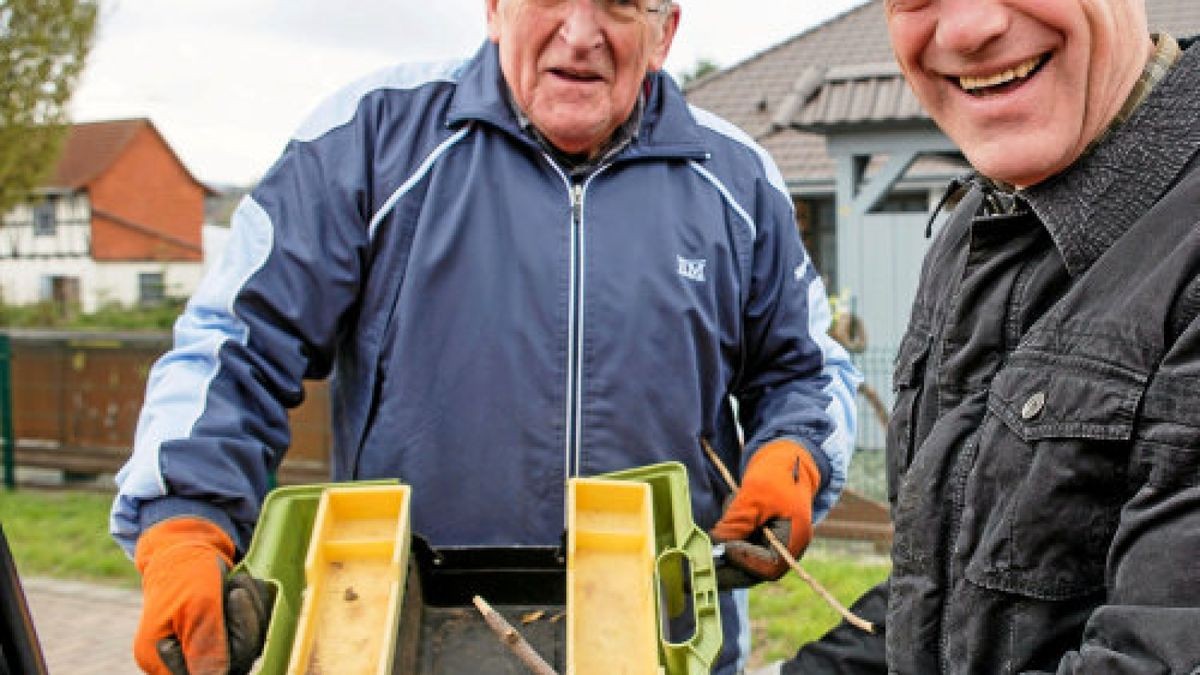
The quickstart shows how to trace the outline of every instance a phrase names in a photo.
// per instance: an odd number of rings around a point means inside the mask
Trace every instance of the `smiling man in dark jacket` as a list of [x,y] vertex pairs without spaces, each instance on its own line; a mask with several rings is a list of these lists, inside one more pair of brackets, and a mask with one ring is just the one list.
[[926,108],[979,172],[951,189],[958,202],[929,251],[895,373],[896,402],[887,445],[895,532],[892,576],[858,603],[857,610],[887,627],[871,636],[843,624],[768,673],[1130,673],[1193,673],[1200,664],[1200,329],[1200,46],[1149,32],[1144,4],[1138,0],[886,0],[889,28],[899,65]]
[[[671,460],[687,465],[695,521],[727,544],[726,558],[750,580],[779,577],[787,567],[777,556],[764,560],[750,537],[767,522],[789,525],[788,545],[798,555],[843,486],[854,432],[853,393],[859,378],[846,353],[827,336],[829,312],[821,279],[801,246],[787,189],[765,153],[729,124],[687,104],[671,78],[661,73],[681,12],[669,0],[485,0],[489,41],[469,61],[389,69],[345,89],[318,108],[235,215],[229,252],[205,280],[176,326],[175,346],[152,371],[131,459],[120,474],[111,530],[142,571],[145,604],[134,650],[143,669],[165,671],[157,649],[177,637],[191,675],[221,672],[229,665],[220,570],[244,551],[270,477],[289,444],[287,409],[303,400],[303,380],[334,374],[333,479],[398,478],[413,486],[412,527],[436,547],[557,545],[563,535],[566,479]],[[715,672],[737,671],[747,628],[744,589],[720,594],[725,639]],[[701,447],[706,440],[741,474],[742,489],[723,511],[727,493]]]

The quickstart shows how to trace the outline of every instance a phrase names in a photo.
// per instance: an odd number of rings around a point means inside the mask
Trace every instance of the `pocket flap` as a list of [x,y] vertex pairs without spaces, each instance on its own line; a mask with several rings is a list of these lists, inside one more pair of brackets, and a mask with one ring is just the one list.
[[1025,441],[1059,437],[1125,440],[1132,438],[1135,415],[1147,383],[1147,376],[1113,365],[1075,356],[1058,356],[1017,352],[997,375],[991,386],[988,408]]
[[920,379],[921,373],[925,366],[931,345],[931,339],[929,334],[910,330],[903,338],[897,353],[893,381],[893,391],[913,387]]

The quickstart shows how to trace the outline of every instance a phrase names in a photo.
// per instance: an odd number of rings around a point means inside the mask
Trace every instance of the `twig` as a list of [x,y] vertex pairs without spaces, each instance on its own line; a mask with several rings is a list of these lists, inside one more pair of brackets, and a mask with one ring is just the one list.
[[[776,552],[781,555],[791,568],[804,581],[832,608],[840,614],[846,622],[868,633],[874,633],[874,625],[851,612],[814,578],[806,572],[780,539],[769,528],[762,528],[769,543]],[[739,488],[736,480],[706,439],[701,439],[701,443],[705,452],[724,479],[733,493],[737,492]]]
[[886,429],[889,423],[890,416],[878,394],[870,385],[864,382],[859,385],[858,393],[862,395],[867,401],[874,413],[881,426]]
[[498,613],[481,597],[477,595],[472,600],[489,627],[499,638],[502,643],[535,675],[557,675],[556,671],[541,657],[513,626]]

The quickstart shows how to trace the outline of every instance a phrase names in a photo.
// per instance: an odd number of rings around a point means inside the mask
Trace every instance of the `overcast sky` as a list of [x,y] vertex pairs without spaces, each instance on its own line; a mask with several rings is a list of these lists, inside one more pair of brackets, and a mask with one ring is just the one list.
[[[455,58],[473,53],[485,37],[484,1],[478,0],[101,0],[101,19],[96,43],[71,107],[75,121],[149,116],[197,178],[216,184],[249,184],[267,169],[297,125],[320,100],[341,85],[390,63]],[[728,67],[850,8],[865,0],[681,0],[683,20],[666,68],[677,76],[704,58]]]

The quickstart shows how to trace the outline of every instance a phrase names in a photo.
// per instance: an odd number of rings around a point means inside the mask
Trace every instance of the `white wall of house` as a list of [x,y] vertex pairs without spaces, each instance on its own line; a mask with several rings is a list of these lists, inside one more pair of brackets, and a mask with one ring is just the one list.
[[90,314],[110,302],[132,307],[143,301],[143,275],[160,275],[145,280],[162,279],[162,293],[168,297],[188,297],[194,291],[202,273],[202,263],[120,262],[108,262],[98,263],[89,259],[10,259],[0,260],[0,297],[6,304],[19,305],[32,304],[53,299],[53,281],[55,277],[77,279],[80,305],[83,312]]
[[26,204],[19,204],[3,217],[0,229],[0,260],[25,258],[85,257],[90,252],[90,204],[85,192],[70,194],[47,194],[42,196],[42,201]]
[[[194,292],[203,271],[203,264],[199,262],[189,263],[175,262],[169,263],[153,262],[94,263],[94,279],[97,308],[107,302],[114,302],[126,306],[138,304],[143,301],[141,275],[160,275],[164,296],[172,298],[187,298]],[[92,311],[85,306],[84,311]]]
[[55,299],[56,285],[60,292],[64,283],[74,287],[83,312],[90,313],[111,302],[131,307],[147,299],[146,293],[156,287],[165,297],[189,297],[194,291],[206,265],[200,262],[98,262],[90,259],[90,204],[85,192],[69,194],[49,194],[39,203],[19,205],[3,216],[0,232],[0,301],[14,305],[26,305]]

